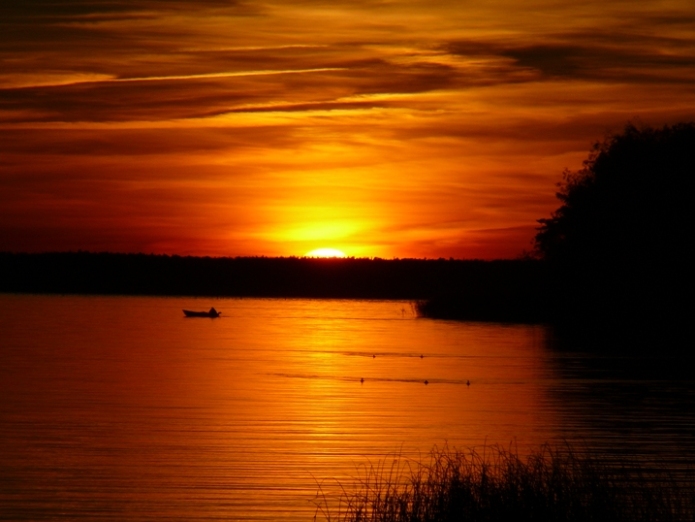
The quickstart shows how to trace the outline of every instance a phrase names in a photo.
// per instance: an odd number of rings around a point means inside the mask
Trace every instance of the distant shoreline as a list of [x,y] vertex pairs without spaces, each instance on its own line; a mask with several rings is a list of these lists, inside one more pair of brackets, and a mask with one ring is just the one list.
[[540,260],[480,260],[347,258],[249,257],[222,258],[135,254],[75,252],[30,254],[0,252],[0,292],[78,294],[182,296],[346,298],[426,300],[438,295],[456,293],[481,295],[499,289],[524,287],[525,292],[536,291],[543,272]]
[[623,297],[609,293],[601,295],[568,285],[565,277],[545,261],[527,258],[511,260],[404,259],[261,257],[222,258],[79,252],[31,254],[0,252],[0,292],[9,293],[278,298],[379,299],[412,301],[419,318],[550,325],[558,336],[570,338],[612,339],[610,350],[630,351],[651,350],[657,344],[665,351],[682,350],[676,342],[690,323],[685,310],[676,303],[663,300],[655,301],[647,290],[639,299],[628,297],[640,294],[638,289],[632,289]]

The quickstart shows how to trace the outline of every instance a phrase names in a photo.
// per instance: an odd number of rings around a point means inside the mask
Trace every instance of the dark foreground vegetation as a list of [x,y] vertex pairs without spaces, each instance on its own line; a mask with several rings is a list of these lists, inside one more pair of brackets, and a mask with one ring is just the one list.
[[[0,253],[0,292],[82,294],[161,295],[233,296],[248,297],[315,297],[393,299],[424,299],[450,290],[476,296],[475,301],[483,301],[487,295],[523,295],[528,301],[528,296],[537,293],[543,276],[541,263],[535,260],[504,260],[487,262],[481,261],[398,259],[394,260],[364,259],[269,258],[261,257],[227,258],[210,258],[157,255],[76,252],[36,254]],[[489,314],[493,307],[491,302],[485,313]]]
[[[627,126],[624,131],[596,144],[580,171],[565,173],[557,195],[562,205],[548,218],[539,220],[540,225],[535,241],[535,254],[543,263],[540,287],[527,295],[515,295],[509,306],[522,312],[528,307],[562,330],[571,332],[645,336],[659,339],[672,335],[676,338],[689,329],[695,260],[695,158],[695,123],[684,123],[659,129]],[[420,312],[425,316],[467,318],[478,312],[467,291],[442,293],[420,306]],[[487,301],[505,300],[504,293],[496,297],[492,291],[487,296]]]
[[610,464],[574,452],[569,448],[554,448],[547,446],[526,459],[512,452],[497,448],[486,448],[482,454],[477,452],[434,451],[429,465],[397,462],[390,467],[383,464],[368,470],[357,490],[346,488],[338,501],[327,497],[320,488],[317,499],[317,518],[341,522],[522,522],[530,521],[557,522],[646,522],[695,521],[695,487],[682,476],[678,479],[659,469],[646,470],[628,463]]

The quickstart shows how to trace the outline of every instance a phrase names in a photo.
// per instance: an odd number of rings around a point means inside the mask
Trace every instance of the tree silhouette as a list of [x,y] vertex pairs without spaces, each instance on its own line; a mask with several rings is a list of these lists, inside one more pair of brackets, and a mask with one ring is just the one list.
[[693,181],[695,177],[695,123],[682,123],[658,129],[627,125],[623,132],[596,144],[579,172],[565,172],[556,197],[563,203],[548,219],[542,219],[535,240],[536,251],[550,264],[556,275],[557,298],[576,316],[610,322],[648,320],[662,322],[683,318],[678,300],[690,298],[690,290],[684,291],[692,281],[693,251]]

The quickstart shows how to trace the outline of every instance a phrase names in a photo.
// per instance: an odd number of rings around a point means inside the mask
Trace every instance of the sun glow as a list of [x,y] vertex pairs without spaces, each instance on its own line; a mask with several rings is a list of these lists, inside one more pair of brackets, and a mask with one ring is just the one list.
[[305,254],[305,257],[310,257],[333,258],[342,258],[347,257],[345,253],[339,250],[331,248],[319,248],[309,252]]

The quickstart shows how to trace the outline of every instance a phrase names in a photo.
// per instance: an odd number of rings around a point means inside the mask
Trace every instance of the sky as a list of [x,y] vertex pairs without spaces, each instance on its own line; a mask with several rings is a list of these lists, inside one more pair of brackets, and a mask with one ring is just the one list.
[[560,205],[554,193],[565,169],[579,170],[594,143],[630,123],[655,126],[695,120],[695,7],[691,0],[638,1],[468,0],[267,0],[0,0],[0,251],[35,252],[78,250],[216,256],[301,256],[317,248],[336,248],[353,257],[414,258],[513,258],[530,249],[538,221]]

